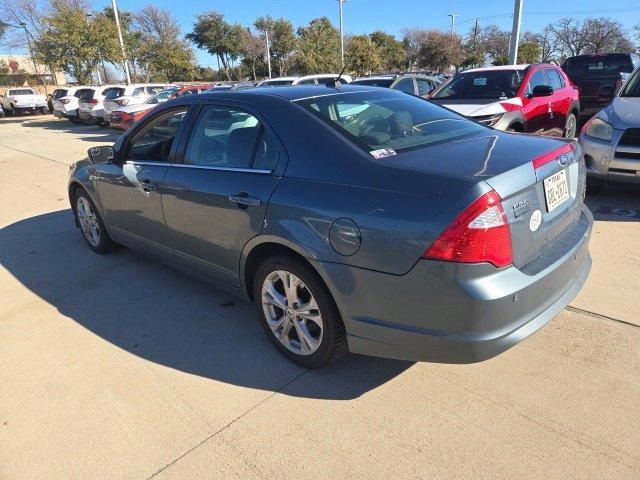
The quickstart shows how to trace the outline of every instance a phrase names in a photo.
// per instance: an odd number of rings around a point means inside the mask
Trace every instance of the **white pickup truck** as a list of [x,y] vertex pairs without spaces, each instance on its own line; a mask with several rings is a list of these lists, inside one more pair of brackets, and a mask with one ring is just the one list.
[[39,112],[42,114],[48,113],[48,109],[46,97],[43,95],[37,94],[30,88],[12,88],[5,91],[4,95],[0,95],[0,102],[7,115],[14,115],[27,112]]

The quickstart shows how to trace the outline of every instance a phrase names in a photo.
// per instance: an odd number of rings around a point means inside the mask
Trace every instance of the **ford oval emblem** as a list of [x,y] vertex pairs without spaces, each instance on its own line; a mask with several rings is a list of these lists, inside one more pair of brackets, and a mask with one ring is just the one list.
[[568,164],[569,160],[569,156],[566,154],[562,154],[556,158],[556,162],[561,166],[565,166]]

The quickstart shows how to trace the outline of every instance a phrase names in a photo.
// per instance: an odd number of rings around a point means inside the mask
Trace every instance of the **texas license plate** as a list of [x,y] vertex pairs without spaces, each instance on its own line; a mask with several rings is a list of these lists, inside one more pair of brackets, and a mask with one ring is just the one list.
[[569,193],[568,182],[566,174],[566,170],[562,170],[545,179],[543,183],[544,185],[545,195],[547,207],[547,211],[550,212],[557,208],[570,198],[570,194]]

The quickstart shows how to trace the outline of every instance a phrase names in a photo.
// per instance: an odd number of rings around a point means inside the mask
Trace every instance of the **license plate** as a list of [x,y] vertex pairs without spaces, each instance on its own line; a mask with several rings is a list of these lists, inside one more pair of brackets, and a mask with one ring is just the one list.
[[569,191],[566,170],[563,170],[543,180],[547,209],[548,213],[552,211],[568,200],[570,196]]

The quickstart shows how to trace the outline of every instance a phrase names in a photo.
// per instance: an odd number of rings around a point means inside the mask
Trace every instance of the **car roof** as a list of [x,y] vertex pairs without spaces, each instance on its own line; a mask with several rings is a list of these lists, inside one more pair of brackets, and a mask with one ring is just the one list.
[[[276,89],[268,87],[257,87],[248,89],[232,90],[224,90],[216,92],[206,92],[198,95],[199,99],[225,99],[234,100],[247,99],[247,97],[252,95],[261,96],[277,97],[285,100],[294,101],[302,99],[345,93],[368,92],[372,92],[374,87],[370,87],[347,84],[343,84],[338,87],[330,87],[325,85],[318,84],[312,85],[283,86]],[[195,102],[195,96],[191,96]]]
[[515,65],[505,65],[495,66],[481,67],[464,70],[462,73],[476,72],[489,71],[513,70],[524,70],[530,67],[532,64],[519,64]]

